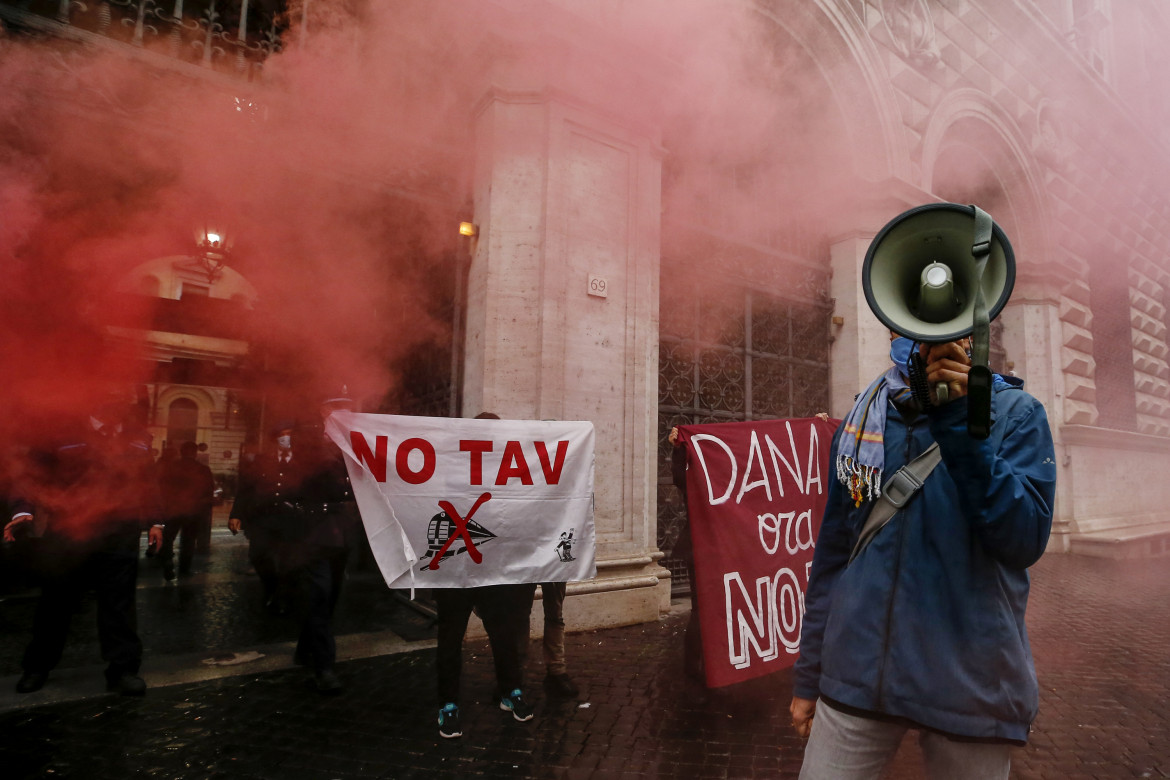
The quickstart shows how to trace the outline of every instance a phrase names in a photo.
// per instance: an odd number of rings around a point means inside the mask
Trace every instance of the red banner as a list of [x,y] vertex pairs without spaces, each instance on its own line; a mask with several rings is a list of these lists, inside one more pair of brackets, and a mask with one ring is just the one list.
[[687,501],[695,558],[695,573],[707,686],[719,688],[792,666],[797,655],[804,607],[804,595],[829,483],[836,476],[828,461],[832,435],[839,422],[812,418],[682,426],[678,429],[687,449]]

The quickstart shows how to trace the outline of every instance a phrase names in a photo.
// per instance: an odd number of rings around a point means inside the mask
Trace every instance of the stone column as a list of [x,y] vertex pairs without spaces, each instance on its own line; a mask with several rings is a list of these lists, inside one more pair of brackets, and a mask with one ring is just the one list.
[[868,235],[858,234],[839,239],[830,245],[830,259],[832,271],[831,294],[835,301],[833,316],[833,340],[831,352],[831,374],[830,415],[843,418],[852,407],[855,396],[862,391],[883,371],[889,367],[889,331],[874,315],[867,304],[861,281],[861,274],[866,252],[876,232]]
[[547,89],[511,92],[495,87],[489,91],[476,114],[476,173],[473,216],[480,229],[470,268],[463,399],[468,416],[490,409],[504,418],[590,420],[596,428],[595,513],[598,547],[598,576],[593,582],[570,584],[572,629],[655,620],[669,605],[669,581],[656,547],[656,449],[661,152],[655,139]]
[[1051,276],[1020,272],[1018,267],[1017,282],[1010,301],[999,316],[1004,325],[1003,342],[1010,372],[1025,380],[1025,389],[1044,405],[1054,441],[1058,466],[1057,493],[1053,528],[1049,544],[1049,551],[1068,551],[1068,534],[1075,529],[1071,473],[1061,426],[1067,415],[1079,414],[1094,400],[1091,382],[1087,386],[1077,374],[1086,370],[1092,372],[1091,358],[1068,344],[1080,327],[1069,320],[1089,324],[1079,314],[1088,312],[1070,304],[1070,300],[1052,292],[1059,287]]

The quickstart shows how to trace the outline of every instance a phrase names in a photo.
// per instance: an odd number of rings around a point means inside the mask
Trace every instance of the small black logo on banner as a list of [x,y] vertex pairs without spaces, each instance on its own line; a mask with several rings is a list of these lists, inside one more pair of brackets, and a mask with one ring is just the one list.
[[560,536],[560,540],[555,549],[559,558],[563,562],[567,562],[575,560],[571,553],[573,542],[573,537],[574,529],[570,528],[568,532],[562,532]]

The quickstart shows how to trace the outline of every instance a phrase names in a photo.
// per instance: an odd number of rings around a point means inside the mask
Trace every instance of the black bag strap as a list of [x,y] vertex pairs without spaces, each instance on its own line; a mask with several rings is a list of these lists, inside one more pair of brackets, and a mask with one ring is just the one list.
[[975,220],[975,231],[972,248],[974,289],[971,367],[968,377],[968,432],[973,439],[983,440],[989,437],[993,377],[989,367],[990,324],[988,306],[985,299],[982,278],[991,253],[994,223],[990,215],[972,204]]
[[905,506],[923,486],[925,480],[941,460],[938,444],[934,442],[922,453],[899,469],[883,486],[881,494],[872,507],[849,559],[850,564],[889,521],[897,511]]

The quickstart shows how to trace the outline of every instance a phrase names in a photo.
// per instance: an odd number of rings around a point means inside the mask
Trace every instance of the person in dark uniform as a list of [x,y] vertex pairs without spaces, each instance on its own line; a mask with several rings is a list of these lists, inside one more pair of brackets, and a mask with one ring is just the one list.
[[272,433],[275,448],[258,456],[246,473],[242,473],[240,487],[229,514],[229,528],[234,535],[243,529],[249,541],[249,560],[263,584],[263,607],[272,614],[281,615],[288,611],[285,605],[286,589],[282,576],[280,558],[286,532],[290,526],[299,522],[299,511],[296,506],[296,491],[300,483],[303,459],[294,455],[292,438],[295,425],[292,421],[283,421],[274,426]]
[[[298,456],[302,458],[302,469],[295,502],[301,514],[298,522],[291,526],[285,542],[287,572],[294,597],[295,614],[301,627],[294,661],[313,670],[316,687],[323,694],[340,694],[342,686],[334,670],[336,648],[332,625],[332,616],[339,597],[349,553],[362,531],[342,452],[322,433],[308,437],[298,448]],[[323,399],[319,409],[323,423],[336,410],[352,410],[353,401],[344,394]]]
[[108,689],[126,695],[144,695],[147,686],[139,674],[143,648],[136,629],[136,587],[141,530],[149,526],[150,547],[156,550],[161,543],[164,525],[150,525],[162,517],[148,432],[130,424],[127,404],[107,404],[88,418],[74,434],[54,446],[32,452],[24,481],[12,506],[13,516],[4,528],[4,541],[11,542],[35,529],[44,533],[41,592],[34,617],[33,636],[22,660],[23,673],[15,688],[20,694],[40,690],[63,655],[72,615],[82,593],[89,587],[96,592],[98,630]]
[[175,579],[174,554],[173,550],[175,538],[180,537],[179,575],[186,575],[190,573],[198,535],[202,525],[211,515],[215,482],[210,468],[196,461],[197,448],[195,442],[187,441],[181,445],[178,458],[168,460],[160,465],[160,490],[167,519],[165,533],[159,554],[165,579],[169,581]]

